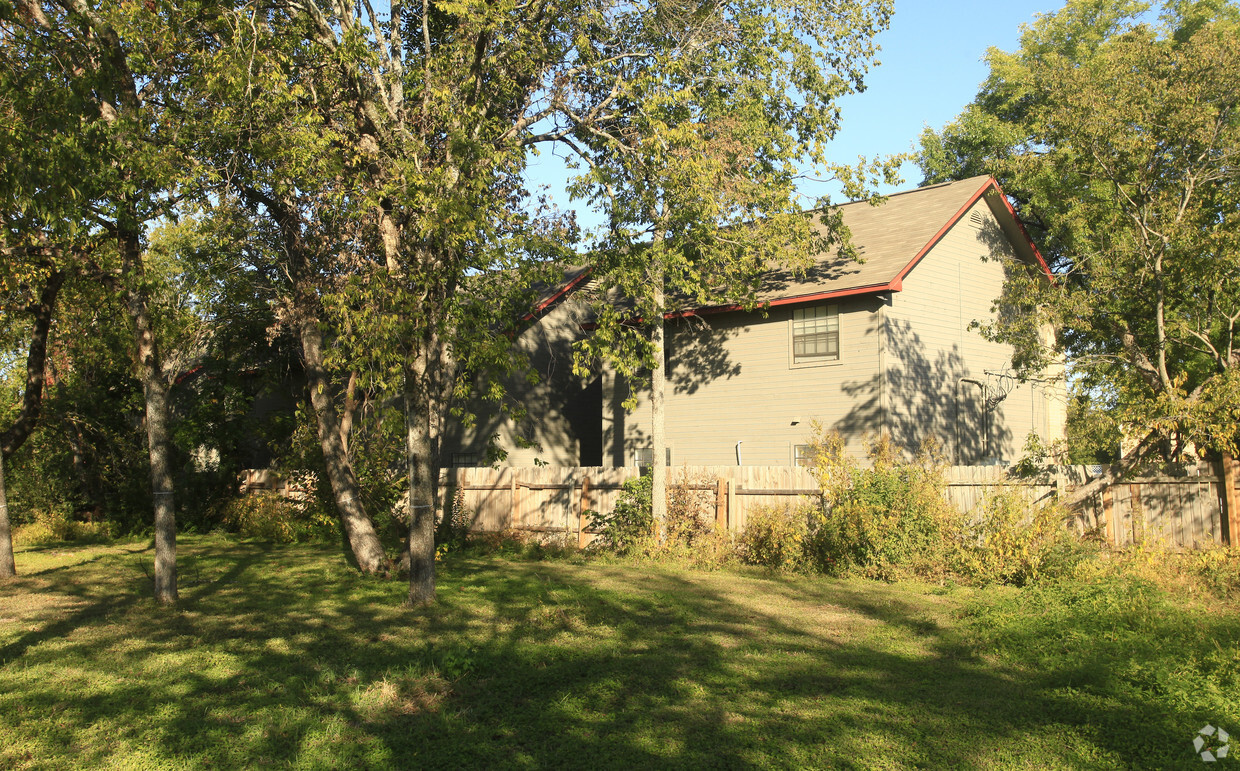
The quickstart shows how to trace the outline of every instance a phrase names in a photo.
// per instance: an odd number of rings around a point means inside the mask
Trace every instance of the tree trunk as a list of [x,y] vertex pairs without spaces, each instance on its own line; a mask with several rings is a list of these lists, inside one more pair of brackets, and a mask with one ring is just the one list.
[[408,542],[409,564],[409,590],[408,601],[410,605],[428,605],[435,601],[435,543],[434,532],[437,465],[434,461],[433,445],[430,427],[431,402],[428,378],[428,345],[424,345],[416,354],[405,374],[404,399],[407,434],[407,465],[409,484],[409,533]]
[[359,567],[363,572],[384,574],[389,571],[390,565],[373,524],[361,502],[359,485],[347,456],[342,438],[341,422],[331,396],[330,382],[324,362],[322,333],[315,318],[304,309],[299,326],[299,333],[311,402],[316,414],[318,436],[336,506],[352,551]]
[[11,534],[11,526],[8,513],[7,500],[4,476],[4,454],[0,451],[0,579],[6,579],[14,577],[16,573],[14,555]]
[[361,500],[360,488],[347,454],[346,438],[350,430],[346,430],[333,402],[330,378],[324,362],[322,331],[319,326],[320,303],[313,283],[314,263],[311,246],[303,237],[303,226],[297,205],[273,195],[269,196],[254,188],[238,184],[237,191],[252,204],[264,207],[280,230],[284,249],[288,257],[288,271],[291,281],[291,294],[311,404],[316,415],[316,430],[336,508],[357,565],[365,573],[387,574],[391,567],[373,524]]
[[3,474],[3,459],[17,450],[29,436],[37,423],[41,409],[46,367],[46,350],[55,302],[66,275],[62,271],[55,271],[48,278],[36,303],[30,307],[33,318],[30,346],[28,350],[26,380],[20,412],[13,424],[0,438],[0,578],[8,578],[16,575],[11,535],[11,523],[8,513],[6,492]]
[[656,542],[662,545],[666,536],[667,504],[667,483],[665,417],[665,400],[666,378],[664,356],[665,341],[664,296],[664,285],[661,267],[656,265],[650,272],[653,285],[655,315],[651,335],[654,362],[651,373],[651,396],[652,490],[652,512]]
[[155,540],[155,598],[159,603],[168,604],[177,601],[176,548],[176,533],[169,425],[169,410],[167,386],[164,380],[145,289],[139,237],[136,231],[121,232],[119,239],[123,260],[125,299],[134,329],[138,375],[143,387],[154,514]]
[[64,271],[54,271],[48,278],[40,294],[39,300],[28,308],[33,318],[30,343],[27,356],[25,385],[20,411],[12,426],[0,436],[0,452],[10,455],[20,447],[32,432],[38,420],[41,409],[47,359],[46,355],[47,345],[56,299],[65,279]]

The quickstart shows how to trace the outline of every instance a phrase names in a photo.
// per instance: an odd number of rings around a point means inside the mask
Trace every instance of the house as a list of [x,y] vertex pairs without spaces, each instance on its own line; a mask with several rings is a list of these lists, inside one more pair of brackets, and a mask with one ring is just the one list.
[[[1020,383],[1011,369],[1011,347],[985,340],[973,322],[992,320],[1007,270],[1033,270],[1050,278],[1049,271],[992,177],[979,177],[893,194],[879,207],[860,201],[840,208],[862,263],[828,253],[805,274],[771,273],[759,293],[766,312],[729,307],[701,308],[668,320],[666,431],[670,465],[792,465],[804,457],[813,421],[841,432],[851,453],[864,454],[867,438],[884,431],[910,453],[932,435],[958,466],[1016,461],[1030,431],[1047,443],[1062,438],[1066,405],[1062,380],[1052,376]],[[518,340],[544,379],[538,386],[515,391],[528,414],[519,422],[496,416],[481,419],[473,431],[446,431],[443,460],[458,465],[481,463],[488,438],[508,451],[506,465],[628,465],[650,461],[649,403],[646,394],[638,393],[636,410],[624,410],[629,385],[609,371],[583,381],[571,373],[571,345],[588,319],[584,305],[573,298],[589,277],[577,272],[539,307],[539,317]]]

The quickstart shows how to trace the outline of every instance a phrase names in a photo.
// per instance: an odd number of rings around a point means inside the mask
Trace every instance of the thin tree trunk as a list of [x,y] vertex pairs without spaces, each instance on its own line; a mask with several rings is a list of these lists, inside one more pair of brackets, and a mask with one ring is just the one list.
[[422,350],[418,351],[405,374],[404,399],[407,434],[407,465],[409,484],[409,590],[408,601],[410,605],[426,605],[435,602],[434,530],[437,465],[434,461],[433,445],[430,428],[431,399],[428,378],[428,345],[424,342]]
[[66,277],[62,271],[55,271],[48,278],[36,303],[29,308],[34,318],[28,352],[26,380],[20,412],[12,426],[0,436],[0,578],[9,578],[16,574],[11,535],[11,523],[8,512],[6,491],[3,473],[3,460],[21,446],[36,426],[41,410],[47,358],[46,353],[55,301]]
[[146,294],[143,287],[144,274],[137,231],[121,232],[119,240],[123,259],[125,297],[134,331],[139,377],[143,387],[154,514],[155,538],[155,598],[160,603],[169,604],[177,601],[176,548],[176,532],[169,424],[169,410],[167,386],[164,380]]
[[349,447],[352,428],[358,406],[356,392],[358,373],[354,370],[350,375],[345,392],[344,410],[341,416],[341,423],[340,432],[343,451],[346,458],[350,458]]
[[81,432],[80,426],[76,418],[68,417],[69,430],[64,433],[72,453],[72,461],[79,488],[80,495],[89,502],[97,504],[99,499],[87,469],[85,442]]
[[15,576],[16,572],[11,532],[11,526],[8,511],[4,474],[4,454],[0,451],[0,579],[7,579]]
[[390,566],[372,521],[365,511],[360,498],[360,487],[347,456],[342,439],[341,422],[331,396],[330,382],[324,362],[322,333],[315,318],[308,314],[303,317],[298,327],[311,402],[316,414],[318,436],[324,459],[329,481],[346,536],[359,568],[366,573],[388,573]]
[[1154,268],[1156,291],[1156,304],[1155,313],[1156,317],[1157,351],[1157,363],[1159,379],[1164,393],[1172,388],[1171,380],[1167,368],[1167,335],[1165,315],[1165,282],[1163,272],[1162,252],[1160,251],[1155,260]]
[[[664,358],[665,337],[664,298],[664,279],[661,265],[656,262],[651,271],[655,316],[651,333],[654,362],[651,373],[652,511],[656,542],[660,544],[665,542],[667,519],[667,476],[666,459],[665,404],[666,377]],[[655,250],[654,260],[659,260],[658,250]]]
[[55,303],[65,279],[64,271],[54,271],[48,278],[36,303],[29,307],[33,321],[26,365],[26,376],[21,409],[12,426],[0,436],[0,451],[10,455],[21,446],[33,430],[40,415],[47,360],[46,353]]

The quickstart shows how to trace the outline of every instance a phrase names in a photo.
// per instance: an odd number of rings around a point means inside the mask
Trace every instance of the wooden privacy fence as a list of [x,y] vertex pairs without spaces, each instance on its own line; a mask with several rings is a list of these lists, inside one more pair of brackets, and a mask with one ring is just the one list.
[[[493,532],[509,529],[567,536],[583,547],[594,537],[586,511],[610,512],[614,509],[624,481],[640,474],[638,467],[508,467],[443,469],[440,476],[441,498],[449,511],[458,493],[474,531]],[[1094,530],[1119,547],[1152,538],[1173,546],[1187,548],[1232,542],[1240,507],[1233,502],[1240,496],[1231,490],[1232,509],[1228,510],[1228,491],[1216,475],[1179,477],[1147,477],[1115,483],[1076,508],[1069,523],[1079,531]],[[720,466],[670,467],[669,484],[688,488],[712,514],[717,527],[735,532],[745,529],[750,513],[759,508],[805,502],[818,506],[821,494],[812,473],[800,467]],[[1001,467],[950,467],[945,498],[963,513],[975,510],[993,490],[1015,488],[1032,504],[1048,502],[1091,479],[1086,466],[1055,467],[1054,473],[1037,480],[1010,480]]]
[[[1188,476],[1150,476],[1126,479],[1113,484],[1073,508],[1069,524],[1079,532],[1095,531],[1117,546],[1125,546],[1148,539],[1157,540],[1170,546],[1192,548],[1229,542],[1228,513],[1225,486],[1209,467],[1199,467]],[[960,511],[969,512],[982,503],[986,495],[998,488],[1018,488],[1030,503],[1037,504],[1065,497],[1069,491],[1092,480],[1088,466],[1059,466],[1039,480],[1008,480],[1003,467],[985,467],[955,467],[949,470],[947,497]],[[1230,511],[1233,518],[1240,514],[1233,503]]]
[[1116,546],[1126,546],[1146,540],[1156,540],[1175,547],[1192,548],[1216,544],[1236,545],[1234,524],[1229,528],[1228,517],[1234,523],[1237,518],[1234,503],[1229,513],[1226,501],[1226,490],[1218,476],[1191,476],[1187,477],[1147,477],[1124,480],[1110,486],[1073,511],[1077,528],[1095,530]]
[[[508,467],[444,469],[441,475],[441,500],[449,508],[459,492],[465,510],[471,514],[471,529],[485,533],[510,529],[541,533],[575,534],[582,546],[594,537],[584,512],[590,510],[608,513],[614,509],[624,482],[640,474],[638,467]],[[786,504],[802,498],[816,503],[820,492],[811,474],[801,467],[764,467],[700,466],[669,468],[669,483],[688,488],[710,502],[716,526],[738,532],[745,527],[748,513],[762,506]]]

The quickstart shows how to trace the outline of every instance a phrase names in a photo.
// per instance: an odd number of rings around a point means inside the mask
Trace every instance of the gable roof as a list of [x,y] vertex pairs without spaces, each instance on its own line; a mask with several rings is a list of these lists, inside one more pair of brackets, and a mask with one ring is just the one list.
[[[993,177],[984,175],[893,194],[876,206],[862,200],[837,207],[851,235],[851,242],[862,263],[834,252],[823,254],[814,266],[799,274],[785,269],[773,270],[764,277],[756,299],[762,304],[777,306],[849,296],[902,290],[903,280],[956,223],[980,200],[984,200],[1021,260],[1040,268],[1049,280],[1051,272]],[[544,294],[536,312],[542,311],[588,281],[590,269],[574,268],[566,276],[566,282]],[[738,310],[741,306],[728,304],[672,313],[669,317]]]
[[845,225],[851,233],[851,243],[863,262],[854,261],[835,252],[822,257],[817,264],[799,276],[785,270],[773,271],[763,282],[757,298],[771,305],[783,305],[860,294],[901,291],[904,279],[953,226],[957,224],[978,201],[984,199],[1021,259],[1040,268],[1050,278],[1049,268],[1032,242],[994,179],[986,175],[892,194],[876,207],[864,201],[848,203],[838,207]]

